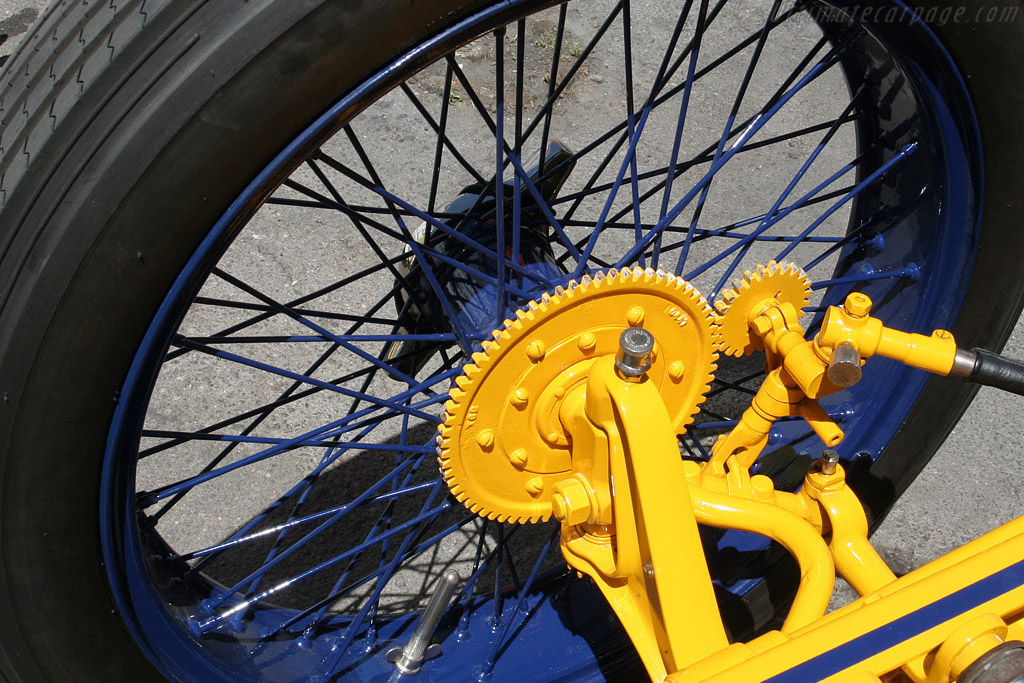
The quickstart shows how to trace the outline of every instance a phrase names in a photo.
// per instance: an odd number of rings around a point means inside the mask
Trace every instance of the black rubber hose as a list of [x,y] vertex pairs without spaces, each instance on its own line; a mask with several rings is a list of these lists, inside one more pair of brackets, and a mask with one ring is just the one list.
[[972,382],[1005,390],[1020,395],[1024,395],[1024,363],[1008,359],[991,352],[980,349],[974,349],[972,353],[975,357],[974,369],[965,378]]

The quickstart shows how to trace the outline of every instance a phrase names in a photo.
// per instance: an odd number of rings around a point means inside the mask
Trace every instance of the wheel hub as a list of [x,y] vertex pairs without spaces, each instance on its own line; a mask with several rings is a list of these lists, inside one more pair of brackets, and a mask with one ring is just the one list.
[[621,332],[631,327],[644,327],[658,340],[648,377],[656,384],[666,404],[672,407],[671,419],[678,433],[691,422],[705,396],[716,368],[718,333],[711,307],[700,293],[679,277],[637,268],[582,278],[516,313],[465,369],[452,392],[439,441],[439,460],[444,477],[455,496],[473,511],[492,519],[521,522],[545,520],[552,515],[551,499],[556,485],[573,471],[571,451],[561,416],[564,404],[583,393],[590,368],[598,358],[617,353]]

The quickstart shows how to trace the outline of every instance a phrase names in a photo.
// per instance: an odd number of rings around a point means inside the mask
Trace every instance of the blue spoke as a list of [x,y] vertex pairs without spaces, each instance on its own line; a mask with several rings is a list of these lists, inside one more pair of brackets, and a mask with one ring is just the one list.
[[[675,174],[671,169],[676,169],[691,98],[693,85],[707,18],[708,0],[701,0],[686,77],[685,86],[679,112],[669,165],[665,176],[663,198],[658,220],[662,220],[667,216]],[[655,243],[651,266],[657,269],[660,255],[661,237]]]
[[[347,559],[352,555],[363,550],[368,546],[378,543],[384,538],[389,538],[419,526],[425,521],[432,520],[450,507],[449,501],[445,501],[428,510],[364,544],[352,548],[339,555],[318,564],[247,599],[234,604],[228,609],[216,615],[197,621],[195,627],[199,632],[204,633],[215,628],[237,614],[242,613],[255,604],[264,600],[285,589],[295,585]],[[279,564],[305,541],[298,542],[259,570],[261,574]],[[218,604],[223,604],[231,594],[253,579],[256,574],[251,574],[227,591],[225,596],[219,599]],[[317,535],[330,526],[333,522],[329,520],[306,536],[308,538]]]
[[[547,81],[548,85],[547,102],[554,103],[553,97],[558,79],[558,66],[561,59],[568,4],[564,2],[559,9],[559,15],[556,33],[556,39],[553,51],[550,70]],[[548,149],[553,111],[553,106],[545,104],[540,113],[533,120],[543,120],[542,134],[540,148],[542,152],[539,167],[539,176],[544,178],[546,157],[543,151]],[[519,33],[519,44],[521,49],[525,49],[525,24],[522,24]],[[517,138],[516,154],[520,155],[523,138],[521,131]],[[522,54],[519,59],[519,68],[521,71],[526,59]],[[517,89],[522,93],[522,86]]]
[[[327,157],[323,157],[326,163],[336,170],[378,195],[388,202],[404,209],[408,214],[424,221],[433,229],[439,230],[485,256],[498,262],[497,253],[464,234],[437,217],[421,210],[390,192],[383,187],[363,178],[343,164]],[[471,273],[478,277],[494,280],[458,261],[418,243],[409,244],[415,253],[417,258],[421,260],[424,253]],[[503,265],[526,277],[537,281],[546,287],[554,288],[555,284],[506,259],[502,260]],[[526,178],[527,185],[534,188],[535,198],[543,209],[546,204],[531,182]],[[525,296],[521,290],[514,290],[520,295]],[[467,215],[474,214],[471,209]],[[407,232],[403,222],[402,229]]]
[[905,267],[888,271],[873,272],[869,271],[862,271],[854,275],[816,282],[812,285],[812,289],[817,290],[826,289],[831,287],[849,284],[859,284],[865,282],[878,280],[907,278],[913,281],[919,280],[921,275],[920,267],[912,262]]
[[252,542],[283,531],[340,514],[344,514],[361,506],[390,498],[390,494],[373,495],[376,491],[392,482],[415,462],[415,458],[403,461],[385,475],[372,484],[356,498],[350,502],[302,517],[290,519],[286,522],[261,531],[252,531],[285,501],[308,488],[308,480],[317,478],[318,474],[308,475],[289,492],[282,496],[276,504],[256,517],[231,537],[216,544],[170,557],[176,560],[190,560],[218,554],[225,550]]
[[[651,108],[646,106],[639,126],[636,124],[634,112],[634,93],[632,47],[632,37],[629,0],[624,3],[622,15],[624,43],[626,104],[627,118],[627,133],[631,141],[635,140],[631,145],[631,150],[628,154],[631,177],[630,184],[634,209],[635,239],[639,240],[641,236],[641,222],[639,188],[637,179],[639,172],[635,151]],[[645,260],[642,254],[638,265],[645,267]]]
[[[801,240],[808,236],[831,216],[865,189],[881,179],[883,175],[914,153],[919,145],[915,142],[903,146],[900,151],[880,168],[859,184],[848,195],[831,207],[820,217],[800,234]],[[793,242],[779,253],[775,260],[781,261],[787,257],[800,242]]]
[[[488,674],[492,671],[499,657],[508,645],[507,637],[511,627],[515,620],[515,615],[525,612],[526,600],[542,565],[550,550],[554,540],[561,529],[556,526],[540,553],[534,565],[527,581],[520,592],[520,596],[513,613],[505,623],[483,667],[483,674]],[[524,622],[530,618],[528,613],[524,618]]]
[[142,437],[183,439],[190,441],[215,441],[237,443],[249,443],[269,445],[277,445],[289,442],[295,447],[340,448],[358,448],[369,451],[393,451],[428,454],[436,451],[435,447],[425,446],[401,446],[393,444],[362,444],[351,442],[336,442],[320,440],[311,440],[294,443],[292,439],[253,436],[209,433],[201,433],[165,430],[144,430]]
[[402,372],[386,362],[349,342],[341,336],[337,335],[309,320],[292,309],[290,309],[246,283],[216,267],[213,272],[219,277],[233,286],[247,293],[279,311],[284,315],[307,327],[378,368],[383,370],[394,377],[411,385],[416,384],[417,380]]
[[[378,410],[378,407],[368,407],[338,420],[316,428],[268,449],[256,453],[236,462],[218,469],[203,473],[181,482],[139,495],[138,507],[143,508],[172,495],[187,490],[225,474],[272,457],[292,449],[296,443],[318,437],[344,433],[358,427],[353,425],[356,419],[365,417]],[[394,397],[388,402],[393,404],[397,401],[407,400],[427,387],[440,382],[453,379],[462,369],[442,373]],[[390,418],[406,412],[419,413],[415,408],[442,403],[447,396],[440,396],[417,404],[413,404],[406,409],[402,407],[398,412],[385,414],[384,418]],[[440,423],[440,419],[429,415],[427,422],[435,424]],[[381,423],[375,419],[370,428],[377,427]]]
[[820,61],[773,105],[755,116],[752,122],[741,133],[733,144],[701,179],[643,239],[616,262],[616,267],[624,267],[635,260],[661,233],[662,229],[673,222],[724,166],[794,97],[805,87],[823,73],[838,62],[834,50]]
[[[427,279],[434,294],[440,303],[449,322],[459,339],[459,345],[464,353],[468,355],[472,347],[466,336],[466,332],[458,322],[458,316],[425,255],[422,248],[411,232],[392,202],[385,197],[385,202],[392,211],[394,219],[400,230],[404,241],[417,260],[422,272]],[[350,125],[345,125],[344,130],[350,142],[370,176],[371,186],[384,190],[384,184]],[[317,157],[336,170],[344,172],[345,167],[320,150]],[[353,176],[362,180],[354,171]]]
[[[586,61],[597,45],[613,24],[616,17],[622,8],[622,0],[620,0],[610,12],[604,21],[587,44],[576,57],[575,61],[559,84],[551,90],[547,99],[524,132],[523,140],[528,140],[541,122],[549,122],[554,106],[566,88]],[[557,74],[557,62],[553,62],[552,73]],[[560,20],[559,26],[560,30],[564,28],[564,15]],[[565,5],[562,6],[563,15],[565,10]],[[546,147],[542,147],[542,154]],[[554,83],[554,78],[549,82]]]
[[[267,639],[272,638],[308,618],[311,614],[332,603],[340,597],[381,576],[387,572],[387,567],[376,570],[345,586],[335,593],[330,594],[270,630],[262,638]],[[468,513],[465,517],[441,531],[418,543],[415,548],[407,552],[404,561],[410,559],[436,544],[442,539],[474,520],[479,519],[475,514]]]
[[[840,122],[851,113],[861,95],[866,91],[866,86],[862,85],[833,125],[826,133],[768,212],[767,216],[758,227],[750,234],[759,236],[764,230],[764,225],[779,212],[781,206],[789,197],[831,141],[840,128]],[[738,252],[732,263],[719,280],[711,294],[710,300],[717,299],[726,283],[731,279],[740,262],[747,252],[748,247],[754,242],[750,241],[743,249]]]
[[[505,247],[505,196],[503,175],[504,165],[503,152],[505,147],[504,132],[505,103],[504,98],[504,46],[505,28],[494,31],[496,56],[495,77],[496,120],[495,139],[495,173],[494,178],[496,249],[495,259],[496,263],[496,305],[494,329],[499,329],[506,317],[506,284],[505,268],[508,257]],[[511,262],[518,262],[518,253],[511,254]]]
[[[693,279],[737,251],[743,248],[761,234],[780,222],[794,212],[806,206],[821,192],[844,176],[857,168],[859,160],[855,160],[842,168],[807,193],[784,210],[762,223],[762,227],[725,249],[720,253],[686,275],[686,279]],[[849,197],[851,193],[857,191],[858,186],[854,186],[850,191],[842,195],[843,198]],[[795,243],[801,240],[794,240]]]
[[364,400],[374,404],[378,407],[388,408],[398,413],[408,412],[424,420],[437,423],[439,419],[435,416],[413,410],[384,399],[370,396],[315,378],[236,354],[197,343],[190,339],[178,337],[174,343],[218,358],[272,374],[298,381],[349,397]]
[[[401,341],[443,342],[455,342],[458,338],[453,334],[436,333],[432,334],[372,334],[352,335],[346,334],[326,336],[322,335],[215,336],[205,337],[187,337],[194,342],[207,345],[214,344],[253,344],[314,343],[319,343],[339,341],[358,343]],[[478,334],[470,337],[482,341],[490,336]],[[336,345],[341,348],[340,344]]]
[[339,639],[332,648],[332,652],[321,664],[326,675],[331,675],[336,671],[338,664],[354,640],[357,632],[369,612],[379,599],[380,594],[406,557],[406,553],[409,547],[442,512],[451,506],[447,500],[432,510],[428,510],[434,498],[442,489],[448,490],[443,481],[438,480],[437,486],[425,502],[422,508],[427,511],[383,535],[389,537],[401,529],[410,528],[409,532],[405,537],[394,558],[379,576],[374,594],[347,625]]
[[[761,32],[756,32],[735,47],[695,74],[692,83],[698,81],[704,76],[742,52],[743,49],[756,41]],[[797,78],[813,57],[828,41],[823,38],[782,84],[777,93],[768,101],[773,104]],[[714,158],[714,152],[717,148],[717,143],[712,143],[705,150],[689,161],[679,164],[675,170],[675,176],[680,175],[690,168],[703,163],[710,163]],[[642,202],[658,194],[663,188],[668,178],[668,169],[661,170],[647,174],[648,177],[665,176],[665,180],[661,181],[641,195]],[[692,81],[687,81],[674,87],[653,102],[653,106],[657,108],[685,89]],[[711,10],[703,27],[705,31],[709,27],[728,0],[720,0],[718,4]],[[745,145],[743,151],[755,149],[775,143],[786,136]],[[769,25],[771,30],[782,24],[797,11],[793,7]],[[619,220],[632,210],[632,205],[627,205],[611,218],[613,222]],[[754,122],[754,116],[732,130],[730,137],[737,134]],[[680,66],[690,47],[674,64],[673,72]],[[618,129],[625,127],[623,122]]]
[[[354,282],[378,272],[385,267],[384,264],[377,264],[310,294],[288,302],[285,305],[296,310],[307,316],[328,318],[351,321],[355,323],[349,331],[351,333],[368,323],[391,325],[398,321],[376,318],[375,315],[387,301],[383,299],[361,316],[349,315],[332,312],[312,311],[296,307],[315,299],[325,296]],[[193,301],[196,305],[228,306],[236,309],[262,311],[263,313],[242,322],[217,331],[215,335],[230,335],[278,315],[268,305],[230,302],[199,296]],[[165,362],[183,355],[190,351],[180,349],[166,353]],[[401,256],[392,260],[398,262]]]
[[[716,150],[712,166],[716,165],[723,154],[725,146],[738,115],[752,78],[761,56],[770,31],[770,25],[775,20],[781,5],[781,0],[774,0],[768,19],[762,30],[753,54],[727,120]],[[715,176],[711,176],[702,189],[690,223],[690,229],[678,260],[675,271],[678,276],[683,270],[688,257],[693,235],[697,228]]]
[[[822,263],[830,256],[847,244],[857,239],[861,239],[868,228],[876,222],[877,218],[877,214],[873,214],[856,228],[852,230],[844,237],[831,247],[804,266],[805,272],[809,272]],[[869,238],[862,241],[869,245],[873,243],[873,238]]]
[[[435,152],[435,171],[440,168],[439,164],[443,147],[448,149],[451,154],[470,175],[479,183],[485,183],[485,180],[457,149],[445,132],[448,109],[450,102],[449,98],[451,85],[451,70],[446,76],[446,86],[442,101],[441,123],[436,122],[406,82],[399,87],[437,135],[437,148]],[[436,196],[436,180],[432,185],[431,197]],[[429,204],[433,208],[433,201]]]

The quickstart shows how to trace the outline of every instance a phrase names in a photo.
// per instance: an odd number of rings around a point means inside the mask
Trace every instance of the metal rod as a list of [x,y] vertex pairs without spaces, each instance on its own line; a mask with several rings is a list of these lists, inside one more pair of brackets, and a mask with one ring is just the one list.
[[394,662],[398,670],[403,674],[410,675],[418,673],[423,661],[439,654],[440,650],[439,646],[430,647],[430,642],[439,623],[446,610],[458,584],[463,580],[457,571],[450,569],[444,573],[421,618],[409,642],[404,648],[396,647],[388,651],[387,659]]

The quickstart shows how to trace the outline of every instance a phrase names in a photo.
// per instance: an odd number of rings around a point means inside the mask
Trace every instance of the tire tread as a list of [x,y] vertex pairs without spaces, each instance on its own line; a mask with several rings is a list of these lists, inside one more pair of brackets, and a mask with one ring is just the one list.
[[126,45],[140,37],[154,16],[168,5],[167,0],[114,0],[98,3],[87,0],[63,0],[51,7],[8,62],[0,81],[0,207],[2,208],[50,137],[62,123],[80,98],[116,60]]

